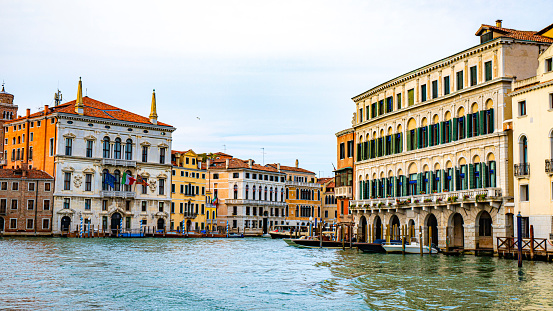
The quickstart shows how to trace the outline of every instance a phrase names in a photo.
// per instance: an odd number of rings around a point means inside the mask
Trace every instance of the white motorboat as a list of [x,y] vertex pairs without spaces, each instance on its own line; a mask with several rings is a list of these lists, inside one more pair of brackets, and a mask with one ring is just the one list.
[[[419,243],[417,242],[412,242],[408,244],[405,244],[405,253],[414,254],[420,254],[421,252],[421,248]],[[386,251],[388,253],[402,253],[403,251],[403,246],[400,244],[394,243],[392,244],[383,244],[382,246]],[[423,244],[422,249],[423,254],[437,254],[439,251],[436,247],[432,246],[431,247],[424,245]]]

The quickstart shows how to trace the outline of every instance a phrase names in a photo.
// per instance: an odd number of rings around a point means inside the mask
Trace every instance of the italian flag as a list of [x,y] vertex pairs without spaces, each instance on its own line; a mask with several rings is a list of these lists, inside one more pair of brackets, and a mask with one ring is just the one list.
[[136,179],[132,177],[125,172],[122,177],[122,179],[121,183],[125,185],[133,185],[135,183]]

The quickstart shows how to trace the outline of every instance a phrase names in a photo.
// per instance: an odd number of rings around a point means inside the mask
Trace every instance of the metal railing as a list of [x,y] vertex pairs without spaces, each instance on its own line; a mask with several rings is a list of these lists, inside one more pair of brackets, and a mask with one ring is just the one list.
[[350,202],[350,209],[357,210],[375,208],[395,208],[402,207],[409,208],[414,205],[423,205],[427,204],[431,205],[444,204],[442,205],[464,202],[475,202],[489,200],[500,200],[502,195],[501,188],[481,188],[479,189],[472,189],[466,190],[445,192],[398,197],[379,198],[362,200],[355,200]]
[[119,159],[108,159],[104,158],[103,160],[102,158],[102,165],[107,166],[107,165],[116,166],[132,167],[136,167],[136,161]]
[[520,177],[529,176],[530,174],[530,164],[528,163],[522,163],[518,164],[515,164],[514,167],[514,174],[516,177]]
[[225,203],[227,204],[240,205],[240,204],[245,205],[266,205],[281,206],[285,206],[287,202],[269,201],[259,200],[239,199],[225,199]]
[[186,212],[186,210],[183,214],[183,217],[188,218],[196,218],[198,215],[198,213],[190,212]]
[[136,193],[135,192],[125,191],[106,191],[102,190],[100,193],[101,197],[106,198],[126,198],[124,199],[130,198],[134,198],[136,197]]
[[553,175],[553,159],[546,159],[545,162],[545,172],[551,175],[552,173]]

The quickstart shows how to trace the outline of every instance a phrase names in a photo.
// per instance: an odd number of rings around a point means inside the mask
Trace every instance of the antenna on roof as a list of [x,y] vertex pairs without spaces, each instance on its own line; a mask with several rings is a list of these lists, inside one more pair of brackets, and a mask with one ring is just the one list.
[[87,96],[87,88],[85,88],[85,96]]
[[224,149],[224,153],[226,153],[226,146],[227,145],[223,144]]
[[62,99],[62,94],[59,89],[58,89],[54,96],[55,106],[57,106],[61,103]]
[[262,149],[263,164],[264,166],[264,156],[265,154],[264,149],[266,148],[262,147],[264,148],[259,148]]

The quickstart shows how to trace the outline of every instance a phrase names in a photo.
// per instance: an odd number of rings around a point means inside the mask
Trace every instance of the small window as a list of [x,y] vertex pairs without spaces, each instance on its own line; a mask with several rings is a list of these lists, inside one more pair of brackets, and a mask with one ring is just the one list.
[[521,202],[525,202],[529,201],[529,189],[528,185],[521,185],[520,188],[520,200]]
[[245,173],[245,178],[250,178],[250,173]]
[[489,81],[492,80],[492,61],[488,61],[484,63],[485,77],[485,81]]
[[0,186],[0,190],[7,190],[7,182],[1,182]]
[[470,67],[470,86],[475,86],[477,83],[477,66],[474,66]]
[[43,203],[43,210],[45,211],[50,210],[50,200],[44,200]]
[[438,97],[438,81],[436,80],[434,81],[432,81],[432,98],[434,99]]
[[233,178],[239,178],[239,173],[233,173]]
[[17,182],[12,182],[12,190],[14,191],[18,191],[19,189],[19,183]]
[[28,191],[35,191],[35,184],[34,182],[30,182],[29,184],[28,182]]
[[457,87],[457,89],[458,91],[463,89],[464,85],[464,78],[463,71],[460,71],[456,73]]
[[44,186],[44,191],[48,191],[47,192],[51,191],[51,185],[48,181],[48,183],[45,183]]
[[17,229],[17,218],[11,218],[10,221],[10,229]]
[[213,179],[219,179],[219,174],[218,173],[214,173],[213,175]]
[[30,210],[34,210],[35,201],[33,200],[27,200],[27,209]]
[[403,94],[400,93],[396,95],[396,103],[398,111],[400,108],[401,110],[402,97],[401,95]]
[[421,85],[421,102],[425,102],[427,99],[427,89],[426,84],[422,84],[424,85]]
[[545,72],[548,72],[553,71],[553,58],[549,58],[545,60]]
[[527,112],[526,109],[526,101],[521,101],[518,103],[519,111],[519,116],[525,116]]
[[50,229],[50,219],[47,218],[43,218],[42,223],[42,229]]
[[549,96],[549,109],[553,109],[553,93],[550,93]]
[[84,208],[86,210],[90,210],[91,208],[91,199],[85,199],[85,203]]
[[408,89],[408,104],[409,106],[414,105],[414,89],[410,89],[409,91]]
[[34,219],[27,219],[27,224],[26,229],[30,230],[34,228]]

